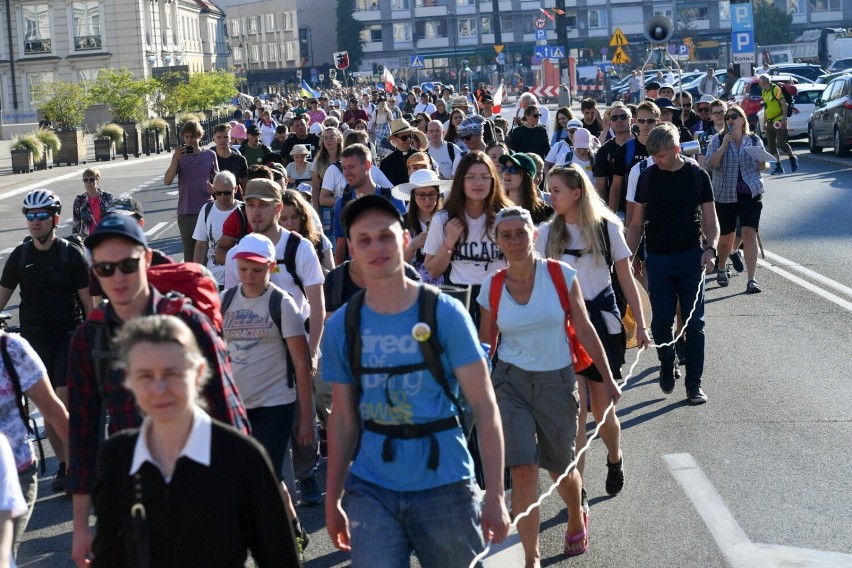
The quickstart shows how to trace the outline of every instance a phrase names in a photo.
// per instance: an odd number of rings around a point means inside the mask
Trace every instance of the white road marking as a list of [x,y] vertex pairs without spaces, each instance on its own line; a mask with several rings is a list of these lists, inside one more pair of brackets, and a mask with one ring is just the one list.
[[166,222],[160,222],[155,225],[146,231],[145,232],[146,237],[150,237],[164,227],[170,223]]
[[789,272],[762,259],[758,259],[758,264],[779,275],[822,297],[851,312],[852,312],[852,303],[821,288]]
[[763,568],[828,568],[852,566],[852,555],[841,553],[769,544],[752,543],[725,505],[723,500],[691,455],[687,453],[669,454],[663,456],[672,475],[682,487],[706,525],[729,564],[734,568],[752,568],[756,566]]
[[10,248],[3,249],[0,253],[1,254],[3,255],[11,253],[14,249],[16,247],[8,247]]
[[823,284],[849,296],[852,296],[852,288],[846,286],[801,265],[795,262],[768,251],[764,251],[767,259],[771,260],[775,264],[801,273]]
[[168,195],[176,195],[180,192],[177,190],[173,190],[175,191],[169,191],[165,193]]

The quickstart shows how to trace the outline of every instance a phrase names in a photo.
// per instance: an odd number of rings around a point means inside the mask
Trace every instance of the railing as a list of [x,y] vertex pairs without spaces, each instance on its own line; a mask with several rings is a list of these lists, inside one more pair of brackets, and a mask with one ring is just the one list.
[[24,53],[27,54],[50,53],[52,50],[52,44],[50,39],[36,39],[34,40],[28,40],[24,42]]
[[90,36],[79,36],[74,39],[75,50],[80,51],[87,50],[102,49],[102,39],[100,35],[94,35]]

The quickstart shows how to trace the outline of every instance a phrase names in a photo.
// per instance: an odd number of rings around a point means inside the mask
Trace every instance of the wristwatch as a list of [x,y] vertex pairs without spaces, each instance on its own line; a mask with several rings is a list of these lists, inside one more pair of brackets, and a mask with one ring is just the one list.
[[717,256],[717,249],[713,247],[707,247],[704,249],[704,253],[705,252],[712,250],[713,252],[713,258],[716,258]]

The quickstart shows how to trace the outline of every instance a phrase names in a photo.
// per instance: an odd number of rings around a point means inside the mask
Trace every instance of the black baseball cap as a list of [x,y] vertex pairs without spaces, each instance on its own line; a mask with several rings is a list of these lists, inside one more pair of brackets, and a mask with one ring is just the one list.
[[92,233],[85,241],[85,246],[90,250],[96,247],[104,240],[110,237],[120,237],[130,240],[148,248],[146,236],[142,228],[134,217],[130,215],[106,215],[96,227]]
[[392,216],[404,227],[404,222],[401,214],[394,204],[388,199],[380,195],[373,194],[354,199],[345,206],[342,213],[342,220],[345,230],[347,238],[349,238],[351,225],[362,215],[366,212],[373,210],[377,210],[385,212]]
[[109,204],[106,213],[111,214],[116,214],[132,216],[139,220],[143,219],[144,211],[142,204],[137,200],[131,196],[125,196],[114,199]]

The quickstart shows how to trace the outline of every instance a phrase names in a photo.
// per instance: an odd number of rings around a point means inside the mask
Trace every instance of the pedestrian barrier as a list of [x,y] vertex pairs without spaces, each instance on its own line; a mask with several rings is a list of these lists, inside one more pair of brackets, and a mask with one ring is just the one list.
[[[575,458],[566,469],[540,497],[523,512],[516,516],[510,526],[516,528],[519,521],[530,514],[534,510],[542,505],[545,499],[551,496],[563,480],[575,469],[580,458],[589,449],[591,444],[599,435],[600,430],[611,412],[615,414],[615,403],[611,402],[604,413],[602,422],[597,423],[593,434],[589,436],[585,446],[576,452]],[[673,346],[684,334],[688,325],[694,314],[698,301],[702,294],[707,272],[703,268],[701,278],[693,305],[680,333],[670,342],[662,344],[652,344],[648,348],[655,348]],[[485,543],[485,549],[471,561],[468,568],[475,568],[490,552],[491,544],[490,540]],[[625,386],[633,375],[636,366],[644,349],[639,350],[624,380]]]

